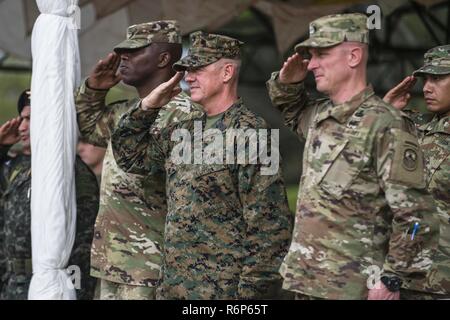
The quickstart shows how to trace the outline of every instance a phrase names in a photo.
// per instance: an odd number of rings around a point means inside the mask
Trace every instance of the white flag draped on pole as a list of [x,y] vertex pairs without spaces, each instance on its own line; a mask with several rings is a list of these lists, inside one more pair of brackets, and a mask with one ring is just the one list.
[[76,202],[74,168],[78,130],[74,102],[74,92],[80,80],[80,64],[76,24],[73,19],[73,12],[77,13],[78,0],[36,0],[41,13],[34,24],[32,35],[32,53],[33,63],[31,87],[31,125],[32,175],[31,219],[33,275],[28,294],[28,299],[76,299],[76,294],[66,270],[75,237],[76,215]]

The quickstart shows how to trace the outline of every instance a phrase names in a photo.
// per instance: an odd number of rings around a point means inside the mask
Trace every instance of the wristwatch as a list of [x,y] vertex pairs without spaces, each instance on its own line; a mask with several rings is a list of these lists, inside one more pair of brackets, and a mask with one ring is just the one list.
[[393,275],[388,275],[390,276],[384,275],[386,276],[382,276],[380,280],[385,285],[388,290],[392,292],[396,292],[400,290],[402,284],[402,280],[398,277]]

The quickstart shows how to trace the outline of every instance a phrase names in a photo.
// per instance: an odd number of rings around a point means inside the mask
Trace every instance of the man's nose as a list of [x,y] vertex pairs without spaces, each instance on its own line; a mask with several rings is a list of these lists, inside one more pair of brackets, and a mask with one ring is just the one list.
[[188,71],[185,76],[185,79],[183,79],[187,82],[193,82],[195,78],[193,74],[191,74],[193,73]]
[[426,79],[423,87],[423,92],[426,93],[431,93],[433,88],[433,86],[430,80],[428,79]]
[[307,69],[310,71],[314,70],[318,65],[316,59],[313,57],[312,56],[308,64]]
[[27,131],[28,126],[26,125],[26,121],[24,120],[22,120],[18,128],[19,131],[22,132],[23,132]]

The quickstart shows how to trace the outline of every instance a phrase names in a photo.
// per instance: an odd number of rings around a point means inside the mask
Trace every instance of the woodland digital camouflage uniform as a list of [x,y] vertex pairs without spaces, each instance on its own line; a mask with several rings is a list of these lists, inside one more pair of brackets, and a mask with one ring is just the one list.
[[[163,280],[159,297],[167,299],[212,299],[253,298],[269,297],[273,294],[280,279],[277,273],[281,260],[286,253],[290,238],[291,226],[284,185],[280,174],[264,176],[260,174],[260,165],[218,164],[174,164],[170,155],[175,143],[171,141],[172,132],[177,129],[185,129],[193,133],[194,121],[186,121],[161,131],[160,137],[148,135],[148,126],[154,121],[157,111],[144,112],[140,109],[136,109],[125,116],[113,136],[113,149],[117,151],[116,158],[119,164],[127,170],[145,173],[164,169],[167,175],[168,212],[165,234],[165,260]],[[244,107],[241,100],[228,110],[211,128],[218,129],[224,133],[231,128],[266,128],[265,123],[256,115]],[[205,127],[206,117],[197,119]]]
[[[188,68],[196,68],[208,65],[217,61],[222,58],[236,59],[240,59],[240,46],[244,43],[236,39],[225,36],[218,37],[214,34],[210,34],[200,31],[198,31],[190,34],[190,41],[191,45],[188,54],[183,58],[174,64],[173,68],[177,71],[184,71]],[[216,49],[220,46],[220,50]]]
[[[120,284],[139,286],[154,287],[158,285],[162,260],[164,224],[167,210],[165,188],[165,176],[161,172],[145,176],[126,173],[118,167],[111,150],[110,136],[122,114],[140,103],[139,99],[125,100],[106,105],[105,100],[108,90],[93,90],[84,83],[81,87],[76,99],[78,122],[82,136],[91,144],[107,148],[103,164],[100,194],[100,207],[95,228],[95,234],[92,246],[91,264],[92,264],[91,274],[96,277]],[[127,39],[113,49],[135,49],[144,47],[153,42],[181,43],[179,28],[175,21],[157,21],[128,27]],[[203,113],[192,104],[187,95],[183,93],[162,109],[157,120],[152,128],[152,132],[157,132],[168,124]],[[154,292],[148,298],[154,298]]]
[[[429,297],[439,298],[440,295],[445,295],[446,299],[450,297],[450,115],[424,114],[417,112],[407,111],[408,115],[415,121],[419,134],[419,142],[424,154],[427,171],[426,186],[436,202],[439,219],[440,233],[438,250],[433,260],[433,264],[425,281],[415,281],[405,287],[418,291],[435,293],[435,296],[431,295]],[[434,47],[425,54],[425,65],[413,73],[415,76],[434,75],[445,75],[450,78],[450,45]],[[419,297],[419,294],[414,297]]]
[[[260,175],[261,164],[236,164],[236,153],[233,164],[206,164],[200,160],[197,164],[175,163],[171,154],[176,144],[172,139],[172,133],[179,129],[190,133],[188,144],[199,138],[200,131],[194,131],[195,121],[200,121],[203,129],[206,124],[207,115],[176,124],[161,130],[160,135],[149,135],[148,130],[157,115],[157,110],[144,111],[137,107],[123,117],[112,139],[113,148],[117,161],[125,170],[142,173],[164,171],[167,177],[168,213],[165,232],[165,260],[162,283],[158,295],[164,299],[237,299],[278,297],[281,279],[277,271],[289,243],[291,232],[291,223],[284,185],[280,171],[273,175]],[[187,67],[200,67],[218,60],[217,56],[231,58],[229,52],[235,53],[238,49],[228,50],[228,48],[242,44],[236,40],[218,35],[195,33],[190,40],[202,37],[202,41],[194,41],[187,59],[175,64],[183,69]],[[228,129],[267,129],[264,120],[246,108],[240,99],[210,126],[225,136]],[[203,148],[214,142],[203,137]]]
[[[309,98],[303,84],[281,84],[275,71],[267,84],[272,103],[282,112],[286,123],[305,143],[302,173],[297,204],[297,210],[292,243],[280,269],[285,281],[282,288],[315,297],[331,299],[366,299],[368,292],[368,277],[374,274],[374,266],[382,270],[382,274],[394,274],[403,279],[408,276],[424,277],[431,264],[431,260],[437,241],[437,229],[433,214],[435,209],[433,200],[426,190],[423,156],[418,144],[413,122],[377,97],[370,86],[345,103],[335,105],[328,99],[313,100]],[[409,239],[415,221],[420,222],[420,230],[413,240]],[[359,26],[362,17],[348,16]],[[345,23],[344,34],[352,27]],[[359,42],[365,42],[366,36],[360,35]],[[324,18],[318,20],[322,24],[327,24]],[[334,23],[336,16],[332,16],[330,21]],[[327,47],[330,41],[323,42]]]
[[[13,159],[7,156],[8,147],[2,147],[0,151],[0,175],[1,191],[0,210],[1,214],[0,219],[2,228],[0,230],[0,261],[3,260],[4,266],[2,270],[0,285],[1,292],[0,299],[27,299],[28,289],[32,274],[31,257],[31,213],[30,209],[31,185],[31,157],[26,155],[19,155]],[[77,215],[75,240],[68,266],[75,265],[80,267],[81,275],[81,289],[76,291],[77,299],[93,299],[96,280],[89,275],[90,266],[90,251],[96,214],[98,209],[99,191],[95,176],[81,159],[77,156],[75,167],[77,207]]]

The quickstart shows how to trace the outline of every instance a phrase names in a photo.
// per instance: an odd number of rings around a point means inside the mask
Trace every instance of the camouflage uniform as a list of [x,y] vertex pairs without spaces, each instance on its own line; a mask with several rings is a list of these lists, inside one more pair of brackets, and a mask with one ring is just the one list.
[[[192,164],[176,163],[171,155],[175,145],[172,132],[189,132],[188,144],[200,138],[201,131],[194,131],[196,125],[205,128],[207,119],[206,115],[162,129],[159,135],[150,135],[148,129],[157,115],[157,110],[144,111],[137,106],[123,117],[112,137],[113,148],[118,164],[128,171],[144,173],[162,171],[166,173],[168,201],[168,212],[165,231],[165,260],[162,283],[158,295],[164,299],[244,299],[274,297],[281,288],[281,279],[277,272],[290,240],[291,222],[283,180],[279,172],[273,175],[260,175],[261,164],[206,164],[200,160]],[[189,61],[197,61],[195,67],[203,66],[223,58],[237,59],[240,42],[231,38],[198,32],[190,35],[192,45],[189,55],[174,65],[177,70],[195,66]],[[239,99],[210,126],[222,137],[230,129],[263,129],[268,127],[263,119],[249,110]],[[206,148],[212,141],[204,135],[202,146]]]
[[[243,44],[243,42],[233,38],[221,35],[219,39],[220,43],[214,43],[215,40],[213,36],[201,31],[198,31],[190,34],[190,39],[191,45],[189,49],[189,54],[174,64],[173,68],[176,72],[185,71],[189,68],[199,68],[213,63],[222,58],[240,59],[240,48]],[[221,50],[216,50],[218,45],[222,46]]]
[[[29,284],[32,276],[31,253],[31,214],[30,210],[31,188],[31,157],[26,155],[20,155],[14,158],[7,157],[7,147],[2,147],[0,156],[1,214],[2,227],[0,231],[0,257],[3,256],[6,271],[2,270],[0,285],[1,290],[0,299],[27,299]],[[88,167],[81,159],[77,157],[75,167],[77,209],[76,234],[74,244],[68,265],[75,265],[80,267],[81,273],[81,289],[77,291],[77,299],[92,299],[95,287],[95,279],[89,276],[90,252],[95,219],[98,210],[99,192],[95,176]]]
[[[1,294],[4,283],[3,279],[3,275],[5,275],[7,271],[7,262],[3,246],[5,242],[4,227],[4,211],[2,202],[1,197],[4,193],[5,184],[2,180],[0,182],[0,292]],[[7,147],[0,145],[0,163],[5,162],[7,158],[7,154],[9,147]],[[0,177],[1,180],[1,174]]]
[[[120,101],[106,105],[105,100],[108,90],[93,90],[85,83],[80,87],[76,100],[78,122],[81,134],[89,143],[107,148],[103,164],[100,194],[100,207],[95,226],[95,234],[92,246],[91,266],[91,275],[113,283],[102,283],[101,287],[107,291],[100,294],[102,298],[118,298],[125,299],[131,296],[135,299],[153,299],[160,275],[160,268],[162,261],[164,222],[167,211],[164,174],[158,173],[146,176],[126,173],[117,166],[111,150],[110,136],[122,114],[140,103],[139,99]],[[137,48],[149,45],[152,41],[172,43],[181,43],[181,38],[177,24],[173,21],[159,21],[128,27],[127,39],[114,49]],[[157,132],[170,123],[201,114],[198,107],[191,112],[191,102],[186,94],[181,93],[177,98],[162,109],[151,131]],[[118,284],[122,284],[125,288],[117,288]],[[135,292],[126,294],[126,290]]]
[[[399,112],[376,97],[370,85],[347,102],[335,105],[330,99],[313,100],[308,97],[303,84],[280,84],[277,71],[267,83],[270,97],[274,106],[282,112],[286,124],[302,139],[306,139],[303,160],[303,171],[300,184],[292,243],[280,269],[284,281],[283,288],[305,295],[329,299],[366,299],[368,292],[368,277],[374,274],[377,269],[384,275],[396,275],[402,278],[414,273],[418,276],[424,276],[430,265],[437,232],[433,218],[434,205],[431,196],[426,192],[422,153],[418,145],[412,122]],[[310,39],[296,46],[298,50],[306,46],[327,46],[339,44],[347,39],[367,43],[366,17],[362,15],[348,14],[321,18],[311,23]],[[415,221],[420,222],[420,231],[411,241],[409,234]]]
[[[438,249],[431,268],[425,281],[414,281],[404,287],[417,291],[416,294],[409,292],[403,292],[404,297],[419,298],[446,299],[450,298],[450,119],[450,115],[426,114],[409,111],[408,115],[415,121],[419,134],[419,142],[424,152],[427,170],[426,186],[436,201],[439,218],[440,235]],[[450,45],[432,48],[425,55],[425,65],[413,73],[415,76],[432,75],[446,75],[450,78]],[[424,294],[426,292],[435,294]]]

